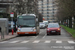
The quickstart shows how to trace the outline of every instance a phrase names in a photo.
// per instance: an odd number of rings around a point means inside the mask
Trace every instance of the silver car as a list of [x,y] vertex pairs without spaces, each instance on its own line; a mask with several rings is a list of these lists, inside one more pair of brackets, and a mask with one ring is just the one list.
[[40,29],[41,28],[45,28],[46,27],[45,23],[41,22],[39,24]]

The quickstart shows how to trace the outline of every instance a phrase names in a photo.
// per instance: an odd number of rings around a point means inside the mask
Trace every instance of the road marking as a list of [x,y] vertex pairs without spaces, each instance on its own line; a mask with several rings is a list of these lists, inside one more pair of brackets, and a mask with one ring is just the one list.
[[4,42],[0,42],[1,43],[5,43],[9,41],[2,41]]
[[[16,42],[20,43],[27,43],[31,41],[27,40],[23,41],[20,42],[20,40],[16,40],[18,41],[13,41],[9,42],[11,41],[6,41],[0,42],[1,43],[18,43]],[[53,41],[49,40],[45,40],[45,41],[42,42],[44,43],[51,43]],[[42,40],[35,40],[31,43],[38,43]],[[75,44],[75,41],[65,41],[68,42],[70,44]],[[63,42],[59,40],[57,41],[55,42],[57,43],[61,43]]]
[[30,41],[24,41],[20,43],[26,43]]
[[46,37],[46,33],[43,37],[44,39]]
[[73,41],[68,41],[68,43],[75,44],[75,42]]
[[56,43],[62,43],[62,41],[56,41]]
[[16,43],[20,41],[18,40],[16,41],[8,42],[11,43]]
[[50,43],[52,41],[46,41],[43,43]]
[[39,43],[40,41],[41,40],[37,40],[32,43]]

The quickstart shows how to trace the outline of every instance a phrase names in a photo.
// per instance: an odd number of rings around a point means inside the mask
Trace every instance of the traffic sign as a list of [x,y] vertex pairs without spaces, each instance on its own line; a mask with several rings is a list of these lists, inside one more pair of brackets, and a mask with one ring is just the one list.
[[14,17],[14,13],[12,11],[10,14],[10,17]]

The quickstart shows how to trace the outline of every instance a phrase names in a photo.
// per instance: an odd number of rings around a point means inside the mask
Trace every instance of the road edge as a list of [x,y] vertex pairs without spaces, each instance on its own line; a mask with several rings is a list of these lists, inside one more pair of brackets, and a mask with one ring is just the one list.
[[61,26],[69,35],[71,35],[71,36],[75,41],[75,39],[72,35],[71,33],[70,33],[66,30],[65,30],[66,29]]

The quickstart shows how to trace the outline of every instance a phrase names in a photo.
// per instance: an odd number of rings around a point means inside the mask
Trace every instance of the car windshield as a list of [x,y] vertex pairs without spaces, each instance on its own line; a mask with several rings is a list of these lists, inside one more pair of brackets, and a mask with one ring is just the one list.
[[47,22],[43,22],[47,25],[49,23]]
[[50,24],[49,23],[48,28],[58,28],[60,26],[57,24]]

